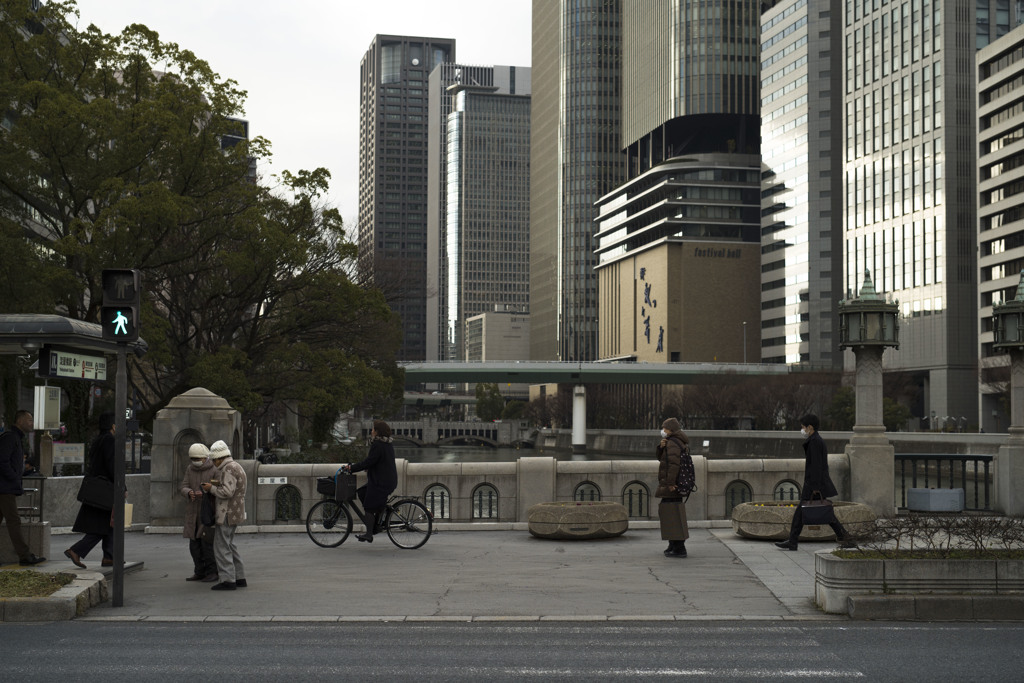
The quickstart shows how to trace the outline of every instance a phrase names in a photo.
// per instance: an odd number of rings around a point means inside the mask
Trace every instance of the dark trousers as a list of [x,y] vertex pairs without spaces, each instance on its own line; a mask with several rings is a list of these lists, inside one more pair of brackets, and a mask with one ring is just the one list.
[[[799,504],[795,507],[789,538],[790,542],[796,543],[804,526],[802,516],[802,510]],[[837,540],[841,541],[845,539],[847,534],[843,526],[837,520],[833,519],[829,524],[836,535]]]
[[201,576],[206,576],[218,573],[213,548],[213,529],[209,529],[206,535],[209,538],[203,537],[196,539],[189,539],[189,550],[194,563],[194,574]]
[[84,537],[72,546],[71,550],[75,552],[80,558],[85,558],[90,551],[100,542],[104,559],[113,560],[112,543],[113,533],[103,535],[87,533]]
[[30,550],[22,534],[20,516],[18,512],[17,497],[13,494],[0,494],[0,521],[5,521],[12,545],[20,560],[25,560],[31,555]]
[[369,510],[365,509],[366,485],[359,487],[356,491],[357,497],[362,505],[365,514],[361,516],[363,522],[366,528],[366,533],[372,535],[377,529],[383,508],[379,510]]

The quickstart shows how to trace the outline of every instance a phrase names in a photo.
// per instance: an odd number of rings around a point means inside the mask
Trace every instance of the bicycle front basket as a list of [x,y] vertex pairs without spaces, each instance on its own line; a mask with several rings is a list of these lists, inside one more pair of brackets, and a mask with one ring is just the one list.
[[340,472],[336,475],[336,499],[341,502],[348,502],[353,500],[356,496],[356,475],[348,473]]
[[317,493],[328,496],[332,498],[335,496],[336,487],[334,478],[330,477],[317,477],[316,486]]

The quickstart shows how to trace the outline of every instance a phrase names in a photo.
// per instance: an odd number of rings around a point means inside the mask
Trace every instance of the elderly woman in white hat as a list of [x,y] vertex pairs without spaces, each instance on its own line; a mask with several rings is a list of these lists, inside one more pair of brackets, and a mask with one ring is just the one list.
[[244,567],[234,541],[235,530],[246,518],[244,499],[246,487],[246,476],[240,464],[233,460],[227,444],[220,440],[211,445],[210,457],[220,473],[220,477],[202,485],[203,491],[212,494],[217,500],[214,551],[220,582],[212,586],[212,590],[233,590],[247,586]]
[[186,581],[218,582],[218,574],[213,549],[213,537],[214,529],[203,526],[200,516],[203,492],[201,487],[203,483],[219,478],[220,474],[209,457],[209,450],[203,443],[196,443],[190,446],[189,453],[190,465],[186,468],[179,492],[186,500],[183,536],[189,540],[189,548],[194,566],[194,573]]

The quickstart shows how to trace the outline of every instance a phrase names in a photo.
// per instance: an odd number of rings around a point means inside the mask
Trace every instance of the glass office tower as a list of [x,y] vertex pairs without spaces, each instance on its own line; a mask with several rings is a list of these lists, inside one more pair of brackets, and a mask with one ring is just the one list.
[[839,320],[834,307],[843,294],[842,227],[843,206],[842,195],[842,0],[780,0],[764,11],[761,20],[761,129],[762,169],[761,361],[768,363],[798,363],[841,370],[843,358],[838,348]]
[[531,358],[538,360],[586,361],[598,358],[597,301],[595,201],[622,182],[624,165],[620,132],[621,0],[534,0],[532,5],[533,47],[533,92],[531,158],[530,250]]
[[427,337],[427,200],[428,158],[427,154],[428,76],[435,66],[455,59],[455,41],[451,39],[377,35],[362,59],[360,67],[360,152],[358,242],[360,273],[384,291],[392,308],[400,315],[403,335],[398,361],[422,360],[426,357]]
[[[886,373],[898,373],[917,390],[912,412],[924,428],[938,429],[956,421],[977,425],[978,405],[978,328],[977,143],[975,51],[1010,30],[1019,19],[1006,1],[905,0],[888,2],[848,0],[844,11],[844,107],[845,143],[844,290],[849,294],[858,292],[866,270],[872,273],[876,290],[899,301],[901,309],[900,348],[885,355]],[[846,368],[853,368],[853,353],[847,353]]]
[[[486,87],[464,84],[453,86],[454,106],[447,120],[445,243],[445,337],[443,346],[454,360],[466,360],[465,325],[470,317],[497,310],[526,315],[529,310],[529,183],[530,144],[530,69],[515,67],[493,67],[502,77],[495,78],[496,86]],[[504,93],[496,83],[505,83]]]
[[1024,26],[1018,28],[978,51],[978,94],[979,264],[980,330],[979,349],[981,372],[979,424],[988,432],[1005,432],[1009,425],[1009,355],[993,350],[992,305],[1012,300],[1016,295],[1021,272],[1024,268]]

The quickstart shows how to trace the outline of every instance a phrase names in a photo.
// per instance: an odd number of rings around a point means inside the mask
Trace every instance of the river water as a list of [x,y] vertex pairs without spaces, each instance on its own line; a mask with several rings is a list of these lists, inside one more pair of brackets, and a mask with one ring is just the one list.
[[412,448],[396,446],[396,457],[404,458],[413,463],[511,462],[524,458],[534,456],[553,457],[557,460],[571,460],[588,461],[618,459],[629,459],[624,455],[590,453],[583,455],[574,455],[570,452],[549,449],[543,450],[526,448],[520,449],[508,447],[497,448],[468,446],[455,446]]

